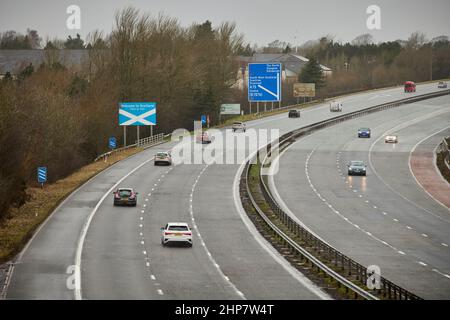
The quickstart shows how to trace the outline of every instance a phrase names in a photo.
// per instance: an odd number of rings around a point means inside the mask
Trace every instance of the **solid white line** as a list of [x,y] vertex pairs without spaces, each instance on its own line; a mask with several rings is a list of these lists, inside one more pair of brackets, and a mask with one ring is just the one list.
[[[439,110],[434,112],[427,114],[421,117],[410,120],[399,124],[387,130],[376,139],[371,145],[368,152],[369,166],[371,167],[372,171],[382,183],[386,186],[392,191],[403,199],[410,203],[416,207],[441,220],[446,222],[450,222],[450,220],[447,220],[422,207],[400,193],[392,187],[387,183],[385,181],[376,170],[372,160],[372,153],[373,149],[378,141],[380,141],[383,137],[391,132],[406,128],[417,123],[428,119],[441,114],[449,111],[443,110]],[[408,165],[410,168],[410,161],[408,161]],[[416,177],[413,175],[414,179]],[[445,130],[446,128],[442,129]]]
[[[240,291],[230,279],[224,274],[219,265],[214,258],[207,247],[205,242],[202,237],[199,230],[198,226],[195,222],[194,217],[194,213],[192,205],[193,198],[193,194],[191,192],[190,199],[190,207],[189,211],[194,229],[197,231],[197,235],[211,263],[216,267],[217,271],[223,279],[224,279],[240,298],[246,300],[246,298],[244,294]],[[209,166],[210,165],[206,165],[201,171],[197,177],[197,180],[202,176],[205,171]],[[198,184],[196,182],[194,185]],[[195,187],[194,190],[195,192]]]
[[[266,252],[290,274],[295,279],[307,289],[319,298],[323,300],[330,300],[333,298],[322,290],[295,268],[281,256],[279,252],[275,250],[271,244],[266,241],[262,236],[250,220],[244,210],[240,199],[239,188],[240,177],[247,161],[255,154],[253,153],[242,163],[236,173],[234,180],[233,194],[235,205],[241,219],[254,238]],[[309,229],[305,226],[306,229]]]
[[[95,214],[103,202],[119,184],[131,175],[153,159],[153,158],[145,161],[136,167],[124,176],[113,185],[102,197],[88,216],[86,221],[81,231],[80,236],[78,240],[75,258],[75,264],[79,270],[80,284],[80,288],[75,288],[74,293],[76,300],[82,300],[81,277],[81,260],[83,247],[86,236],[91,222]],[[139,226],[142,227],[142,225]]]
[[[444,128],[436,132],[435,132],[416,143],[412,149],[411,149],[408,160],[408,166],[411,173],[411,174],[416,182],[421,188],[424,191],[433,199],[442,206],[446,209],[450,211],[450,208],[449,208],[444,204],[437,199],[425,189],[415,176],[411,166],[411,158],[413,153],[416,149],[421,143],[438,134],[441,132],[446,130],[450,128],[450,126],[448,126]],[[439,174],[439,175],[442,179],[442,180],[446,182],[442,177],[443,176]],[[434,166],[435,165],[435,161],[433,161]],[[450,221],[447,220],[447,222],[450,222]]]

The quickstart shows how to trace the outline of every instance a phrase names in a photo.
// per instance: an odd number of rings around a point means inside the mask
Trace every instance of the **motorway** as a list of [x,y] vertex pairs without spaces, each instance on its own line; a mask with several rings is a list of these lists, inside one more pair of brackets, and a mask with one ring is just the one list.
[[[182,164],[170,167],[154,167],[151,159],[156,152],[173,148],[176,142],[170,142],[146,150],[111,167],[90,180],[70,196],[59,206],[16,259],[14,269],[7,293],[7,299],[279,299],[330,299],[328,295],[287,263],[257,232],[242,210],[237,191],[240,163],[227,165],[215,164]],[[288,119],[286,113],[248,122],[247,127],[258,129],[280,129],[280,134],[336,115],[329,112],[327,103],[303,110],[301,119]],[[404,94],[401,87],[347,96],[341,99],[344,104],[344,113],[414,95],[437,91],[436,84],[418,85],[416,94]],[[194,248],[162,247],[160,243],[160,229],[167,221],[188,221],[194,229]],[[137,208],[120,208],[112,206],[112,190],[118,186],[131,186],[140,193]],[[72,265],[81,266],[81,290],[75,290],[67,286],[68,270]],[[445,270],[445,258],[440,258],[442,247],[438,253],[431,252],[422,258],[440,270]],[[431,223],[420,231],[429,234],[427,241],[450,241],[442,233],[432,231],[436,223]],[[287,205],[293,210],[297,208],[284,196],[292,194],[282,188],[276,177],[275,182]],[[377,153],[373,152],[372,162],[383,171]],[[448,220],[448,215],[429,206],[430,211]],[[347,253],[357,246],[351,245],[341,249]],[[407,112],[408,119],[421,115]],[[372,192],[384,192],[385,188],[379,187]],[[299,175],[303,173],[304,164],[297,160],[302,166]],[[376,143],[374,149],[385,147]],[[225,146],[223,152],[230,152],[229,147]],[[445,228],[446,224],[441,222],[439,228]],[[425,100],[420,104],[429,106]],[[347,147],[352,151],[351,141]]]
[[[450,136],[450,96],[444,96],[372,114],[345,122],[317,132],[294,143],[280,157],[278,174],[274,176],[270,187],[291,213],[329,244],[364,265],[378,265],[386,278],[424,298],[435,299],[450,299],[450,209],[437,202],[418,185],[409,168],[409,160],[412,149],[425,138],[433,138],[428,145],[434,148],[446,136]],[[347,176],[347,163],[352,160],[363,160],[367,165],[367,177]],[[357,138],[358,127],[371,127],[372,135],[371,139]],[[399,135],[399,144],[385,144],[384,137],[387,133]]]

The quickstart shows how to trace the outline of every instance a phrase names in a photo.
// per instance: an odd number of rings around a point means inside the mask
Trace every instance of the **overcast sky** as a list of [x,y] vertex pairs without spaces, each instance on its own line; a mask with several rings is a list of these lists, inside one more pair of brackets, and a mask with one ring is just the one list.
[[[131,5],[154,16],[161,12],[178,19],[181,25],[188,26],[194,22],[202,22],[208,19],[216,26],[224,21],[236,21],[239,32],[243,33],[248,42],[264,45],[276,39],[287,41],[295,45],[329,34],[334,35],[336,40],[350,41],[360,34],[371,33],[377,42],[390,40],[405,39],[414,31],[424,32],[429,39],[441,35],[450,35],[450,0],[335,0],[304,1],[300,0],[144,0],[125,1],[119,0],[0,0],[0,31],[15,30],[24,33],[27,28],[36,29],[44,39],[48,36],[62,38],[80,33],[83,38],[90,32],[96,29],[109,33],[113,25],[114,13],[125,6]],[[366,8],[373,3],[381,8],[381,30],[368,30],[366,26],[367,17]],[[81,30],[66,29],[67,7],[72,4],[78,5],[81,10]]]

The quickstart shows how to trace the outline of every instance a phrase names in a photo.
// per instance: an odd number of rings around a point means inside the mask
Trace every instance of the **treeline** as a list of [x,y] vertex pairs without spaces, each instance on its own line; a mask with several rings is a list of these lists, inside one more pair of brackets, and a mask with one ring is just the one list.
[[331,37],[325,37],[299,48],[300,53],[308,57],[313,57],[322,64],[332,68],[332,76],[326,79],[326,84],[318,93],[322,96],[329,96],[342,93],[400,84],[408,80],[419,82],[450,77],[450,43],[448,37],[440,36],[428,41],[423,34],[415,32],[405,41],[384,42],[375,44],[371,36],[367,34],[358,37],[350,43],[335,42]]
[[[153,133],[162,132],[169,133],[174,129],[181,127],[191,129],[194,119],[199,120],[202,114],[209,114],[214,124],[217,118],[220,104],[233,101],[237,66],[234,60],[237,51],[245,47],[242,36],[236,33],[234,24],[224,23],[214,28],[209,21],[182,28],[177,20],[164,15],[152,17],[133,8],[126,8],[116,14],[115,25],[111,34],[105,37],[99,32],[92,33],[86,41],[89,58],[76,73],[59,62],[55,47],[46,45],[46,61],[40,66],[29,66],[19,79],[5,78],[0,83],[0,187],[5,192],[0,199],[0,218],[5,216],[10,205],[20,205],[26,199],[25,186],[36,181],[36,167],[47,166],[49,182],[66,176],[83,165],[91,161],[100,153],[106,151],[108,137],[114,135],[121,141],[123,131],[118,125],[118,103],[122,101],[157,101],[157,125]],[[135,130],[128,128],[127,140],[133,142]],[[148,128],[141,128],[141,133],[146,135]]]

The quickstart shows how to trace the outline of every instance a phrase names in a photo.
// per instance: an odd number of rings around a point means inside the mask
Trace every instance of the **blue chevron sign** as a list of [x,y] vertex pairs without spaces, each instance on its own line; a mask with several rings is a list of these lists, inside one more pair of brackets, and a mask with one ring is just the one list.
[[38,183],[45,183],[47,180],[47,167],[38,167],[37,172]]

